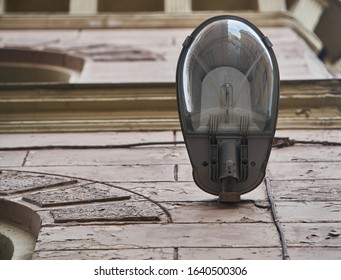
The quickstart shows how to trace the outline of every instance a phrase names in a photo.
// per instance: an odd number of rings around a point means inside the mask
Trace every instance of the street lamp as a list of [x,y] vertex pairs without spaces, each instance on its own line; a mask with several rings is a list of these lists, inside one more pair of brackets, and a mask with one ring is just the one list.
[[182,131],[193,170],[193,177],[195,182],[202,190],[215,195],[219,195],[219,200],[223,202],[235,202],[240,200],[240,195],[249,192],[258,186],[264,177],[275,131],[278,111],[279,93],[279,72],[277,63],[270,41],[260,30],[247,20],[234,16],[217,16],[207,20],[197,27],[190,36],[186,38],[178,61],[176,79],[179,114]]

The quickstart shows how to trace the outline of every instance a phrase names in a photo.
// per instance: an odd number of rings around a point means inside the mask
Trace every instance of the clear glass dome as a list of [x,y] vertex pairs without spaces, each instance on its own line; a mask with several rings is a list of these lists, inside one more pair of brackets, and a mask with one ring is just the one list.
[[212,132],[216,133],[251,134],[264,134],[264,132],[273,132],[275,128],[277,112],[279,75],[275,58],[270,55],[271,44],[265,36],[255,27],[237,19],[224,17],[217,20],[209,22],[198,27],[189,38],[188,48],[184,48],[182,58],[179,62],[177,79],[181,81],[178,95],[183,128],[188,133],[205,133]]

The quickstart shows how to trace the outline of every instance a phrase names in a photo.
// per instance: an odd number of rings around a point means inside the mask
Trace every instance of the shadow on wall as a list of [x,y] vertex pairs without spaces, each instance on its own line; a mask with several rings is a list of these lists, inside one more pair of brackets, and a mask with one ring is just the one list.
[[[8,260],[12,259],[14,251],[14,245],[10,238],[4,235],[0,232],[0,260]],[[1,227],[0,229],[1,231]]]
[[49,1],[33,0],[28,0],[24,1],[20,0],[7,0],[5,5],[6,11],[6,12],[13,13],[19,13],[36,12],[40,13],[53,12],[65,13],[68,12],[69,8],[69,0],[63,0],[55,1],[47,0]]
[[320,54],[319,55],[321,59],[328,60],[333,63],[341,59],[341,38],[339,28],[337,28],[341,26],[341,1],[333,0],[335,1],[329,1],[328,7],[324,10],[318,23],[314,31],[321,40],[324,46]]
[[10,49],[3,48],[0,51],[0,83],[43,83],[56,82],[61,83],[76,82],[83,68],[84,63],[84,59],[67,54],[33,50]]
[[4,199],[0,199],[0,260],[21,259],[31,259],[41,226],[41,218],[35,211],[24,205]]

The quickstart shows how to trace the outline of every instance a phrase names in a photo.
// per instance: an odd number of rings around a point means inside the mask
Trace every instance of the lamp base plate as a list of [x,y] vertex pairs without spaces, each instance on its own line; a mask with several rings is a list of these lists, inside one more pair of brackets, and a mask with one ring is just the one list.
[[240,202],[241,198],[239,193],[235,192],[221,192],[219,195],[219,202],[226,203],[233,202],[231,203]]

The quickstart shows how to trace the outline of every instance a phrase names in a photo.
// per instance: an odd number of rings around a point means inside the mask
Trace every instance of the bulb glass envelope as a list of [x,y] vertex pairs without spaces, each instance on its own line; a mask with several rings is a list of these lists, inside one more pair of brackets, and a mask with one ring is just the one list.
[[188,152],[192,163],[194,180],[201,189],[213,194],[219,194],[223,191],[242,194],[251,190],[258,186],[264,177],[267,163],[275,130],[278,110],[279,90],[279,73],[276,59],[269,39],[263,35],[259,29],[244,19],[233,16],[218,16],[204,22],[184,41],[177,68],[177,93],[180,121]]

